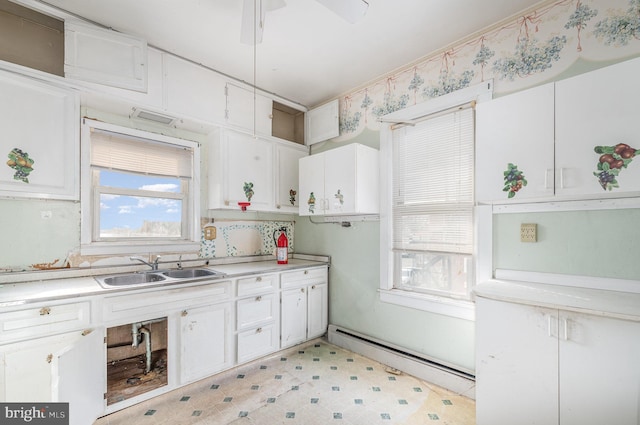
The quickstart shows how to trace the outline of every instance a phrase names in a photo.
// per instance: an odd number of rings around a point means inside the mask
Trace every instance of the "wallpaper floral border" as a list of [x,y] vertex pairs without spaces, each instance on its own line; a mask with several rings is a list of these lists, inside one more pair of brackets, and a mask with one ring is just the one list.
[[580,60],[594,62],[593,68],[605,65],[609,62],[640,55],[640,0],[558,0],[544,3],[535,10],[523,14],[512,21],[499,24],[476,37],[462,43],[340,98],[340,140],[355,137],[366,128],[379,130],[379,117],[447,93],[492,79],[494,80],[494,94],[513,92],[552,80]]

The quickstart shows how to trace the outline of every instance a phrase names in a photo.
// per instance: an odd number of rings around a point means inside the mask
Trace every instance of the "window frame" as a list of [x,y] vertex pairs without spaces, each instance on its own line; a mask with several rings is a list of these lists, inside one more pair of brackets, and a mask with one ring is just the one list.
[[[380,207],[380,280],[379,295],[381,301],[467,320],[474,320],[475,308],[473,300],[462,300],[432,293],[412,291],[395,287],[393,282],[394,268],[393,238],[392,193],[393,164],[392,125],[405,123],[410,125],[421,118],[448,112],[470,102],[478,102],[491,100],[493,91],[493,80],[486,82],[439,97],[387,115],[381,118],[380,143],[381,194]],[[490,222],[491,213],[476,206],[474,210],[474,254],[475,280],[473,284],[486,277],[487,269],[491,269],[490,242],[486,240],[487,218]],[[483,230],[479,231],[479,223],[483,224]]]
[[[200,250],[200,230],[199,225],[200,203],[200,145],[196,142],[115,125],[99,121],[83,118],[82,122],[81,139],[82,150],[81,161],[81,238],[80,251],[82,255],[144,254],[142,253],[191,252]],[[91,129],[96,129],[135,138],[139,138],[188,148],[193,150],[193,160],[191,172],[191,178],[186,181],[181,179],[182,184],[187,186],[182,208],[182,225],[184,238],[120,239],[100,240],[99,233],[99,211],[100,205],[99,194],[104,193],[105,186],[94,186],[94,173],[98,172],[91,166]],[[129,195],[143,191],[107,188],[108,192],[116,192]],[[176,197],[174,193],[162,193],[163,196],[156,196],[161,192],[149,192],[154,197]]]

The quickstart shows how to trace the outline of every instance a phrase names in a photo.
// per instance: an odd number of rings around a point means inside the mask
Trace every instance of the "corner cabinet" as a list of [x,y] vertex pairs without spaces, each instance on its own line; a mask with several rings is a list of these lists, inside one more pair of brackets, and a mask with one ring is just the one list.
[[379,210],[379,152],[375,149],[359,144],[351,144],[300,159],[299,163],[300,183],[300,203],[299,212],[300,216],[330,215],[378,214]]
[[328,273],[326,267],[293,271],[281,273],[281,287],[282,291],[281,298],[281,348],[285,348],[322,335],[326,332],[328,324]]
[[298,160],[307,155],[307,147],[292,143],[273,141],[226,129],[221,129],[214,132],[209,148],[208,180],[209,184],[209,209],[240,209],[244,207],[252,211],[269,211],[294,213],[298,211],[299,195]]
[[519,424],[600,425],[606,423],[621,425],[637,425],[640,420],[640,369],[637,364],[640,353],[640,319],[626,320],[597,313],[592,314],[478,297],[476,303],[476,398],[477,425],[510,425],[517,416]]

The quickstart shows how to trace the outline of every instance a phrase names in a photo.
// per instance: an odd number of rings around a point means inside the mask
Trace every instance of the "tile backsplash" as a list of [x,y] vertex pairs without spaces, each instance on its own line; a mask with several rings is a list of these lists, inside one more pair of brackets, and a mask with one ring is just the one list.
[[[274,232],[276,237],[280,235],[279,229],[285,227],[288,240],[289,252],[293,252],[294,221],[239,221],[228,220],[204,224],[201,234],[201,244],[200,257],[206,258],[257,255],[275,255],[275,249]],[[215,238],[210,240],[205,239],[205,228],[215,226]]]

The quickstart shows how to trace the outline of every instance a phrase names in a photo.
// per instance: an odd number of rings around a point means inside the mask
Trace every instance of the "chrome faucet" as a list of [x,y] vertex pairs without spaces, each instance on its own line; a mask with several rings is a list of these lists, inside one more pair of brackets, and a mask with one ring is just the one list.
[[130,260],[136,260],[141,262],[149,266],[153,271],[158,270],[158,264],[159,260],[161,257],[157,255],[153,263],[150,263],[141,258],[137,257],[130,257]]

